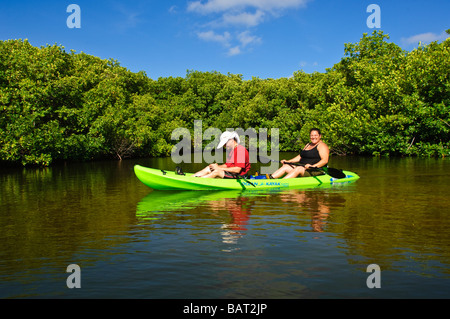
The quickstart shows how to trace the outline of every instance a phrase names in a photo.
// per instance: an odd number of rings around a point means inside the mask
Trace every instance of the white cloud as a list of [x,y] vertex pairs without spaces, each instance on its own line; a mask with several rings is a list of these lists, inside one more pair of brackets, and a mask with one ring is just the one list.
[[312,0],[196,0],[188,3],[187,7],[187,11],[205,16],[208,22],[204,23],[202,28],[207,27],[211,29],[225,29],[232,28],[233,31],[226,31],[222,34],[218,34],[213,31],[196,32],[199,38],[206,41],[212,41],[220,43],[228,48],[227,56],[235,56],[251,49],[251,46],[259,44],[263,41],[261,38],[250,33],[250,29],[253,29],[270,18],[280,18],[286,10],[297,9],[304,6]]
[[[262,42],[261,38],[253,35],[248,30],[241,32],[234,36],[232,36],[229,32],[225,31],[223,34],[217,33],[212,30],[208,30],[210,31],[196,32],[199,39],[210,42],[215,42],[220,44],[228,49],[227,56],[234,56],[243,53],[243,49],[249,46],[258,44]],[[236,45],[230,47],[233,41]]]
[[305,61],[300,61],[299,64],[300,67],[303,68],[314,68],[318,66],[319,65],[317,61],[312,62],[312,63]]
[[191,11],[200,13],[205,14],[223,12],[233,10],[242,10],[249,7],[262,10],[263,11],[270,11],[288,9],[293,8],[297,8],[305,6],[310,0],[208,0],[206,1],[193,1],[188,4],[188,11]]
[[200,32],[197,33],[198,37],[203,40],[207,41],[216,42],[220,43],[225,46],[229,46],[229,42],[231,38],[231,36],[229,32],[225,32],[222,34],[218,34],[211,30],[210,31]]
[[241,50],[239,46],[234,46],[236,47],[233,47],[229,49],[227,54],[228,56],[232,56],[236,55],[241,54]]
[[142,19],[140,18],[141,14],[138,9],[134,9],[134,10],[123,5],[118,3],[114,4],[114,8],[121,16],[120,20],[116,23],[117,28],[122,32],[129,30],[127,29],[135,28],[138,24],[142,22]]
[[168,9],[169,13],[175,14],[178,13],[178,7],[176,5],[172,5],[169,9],[169,11]]
[[407,38],[402,38],[401,40],[403,44],[408,45],[415,45],[419,43],[420,42],[426,43],[430,43],[436,41],[442,41],[448,38],[450,36],[445,32],[440,33],[442,34],[437,34],[429,32],[428,33],[424,33],[415,35]]
[[236,25],[249,26],[249,27],[258,25],[263,21],[265,14],[262,10],[257,10],[254,14],[245,12],[243,12],[235,14],[231,13],[225,13],[222,18],[225,25]]
[[243,47],[245,47],[250,44],[257,44],[261,43],[261,38],[256,36],[251,35],[249,31],[245,31],[238,34],[237,38]]

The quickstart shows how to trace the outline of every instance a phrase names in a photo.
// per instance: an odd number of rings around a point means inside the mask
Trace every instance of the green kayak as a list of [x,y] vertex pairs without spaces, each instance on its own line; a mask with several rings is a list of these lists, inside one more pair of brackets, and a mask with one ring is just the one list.
[[341,171],[345,174],[345,178],[334,178],[326,174],[318,176],[287,179],[254,179],[250,178],[228,179],[219,179],[194,177],[192,173],[186,173],[183,175],[178,175],[176,172],[144,167],[139,165],[135,165],[134,170],[137,177],[142,183],[151,188],[157,190],[226,190],[265,189],[277,189],[304,188],[346,183],[359,179],[359,176],[355,173],[347,171]]

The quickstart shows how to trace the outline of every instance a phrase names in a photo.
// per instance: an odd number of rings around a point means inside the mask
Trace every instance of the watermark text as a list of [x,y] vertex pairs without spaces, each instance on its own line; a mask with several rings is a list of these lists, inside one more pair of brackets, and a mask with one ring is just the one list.
[[366,13],[371,13],[368,17],[366,21],[367,27],[372,29],[375,28],[381,28],[381,9],[379,5],[375,4],[370,4],[367,8]]
[[371,289],[374,288],[381,288],[381,271],[380,267],[376,264],[371,264],[367,267],[366,272],[371,272],[372,274],[368,276],[367,280],[366,281],[367,287]]
[[[219,129],[210,127],[203,130],[203,124],[201,120],[195,120],[194,127],[193,137],[188,128],[177,128],[172,131],[171,137],[172,141],[181,140],[172,148],[171,157],[174,163],[203,163],[203,161],[207,163],[220,163],[223,159],[223,149],[217,149],[220,136],[223,132]],[[269,130],[266,128],[259,128],[258,130],[251,128],[245,130],[241,128],[232,129],[228,128],[225,130],[234,131],[239,135],[240,144],[248,149],[250,163],[257,163],[270,164],[270,166],[261,167],[261,174],[269,174],[278,168],[279,164],[277,162],[279,158],[279,128],[274,128],[270,129],[270,140],[269,137]],[[203,143],[210,141],[203,149]],[[268,153],[270,148],[270,156]]]
[[76,264],[69,264],[66,270],[67,273],[71,273],[68,277],[66,281],[66,283],[67,287],[71,289],[76,288],[81,288],[81,268]]
[[75,4],[71,4],[67,7],[66,11],[67,13],[71,13],[68,17],[66,21],[66,23],[67,27],[71,29],[76,28],[81,28],[81,9],[79,5]]

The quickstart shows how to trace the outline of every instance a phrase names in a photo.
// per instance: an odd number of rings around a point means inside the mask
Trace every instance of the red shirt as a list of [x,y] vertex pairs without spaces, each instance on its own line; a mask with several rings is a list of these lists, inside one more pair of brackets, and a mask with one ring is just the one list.
[[238,174],[243,175],[244,175],[249,171],[251,166],[249,158],[249,154],[246,148],[239,144],[228,154],[227,155],[226,166],[229,167],[240,167],[242,168],[240,173]]

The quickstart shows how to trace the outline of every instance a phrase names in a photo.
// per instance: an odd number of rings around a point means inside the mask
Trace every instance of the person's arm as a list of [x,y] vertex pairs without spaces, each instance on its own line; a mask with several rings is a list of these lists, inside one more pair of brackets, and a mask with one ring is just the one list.
[[233,173],[240,174],[241,170],[242,172],[242,167],[235,166],[233,167],[227,167],[225,166],[224,168],[220,168],[224,171],[230,172]]
[[213,163],[209,165],[209,167],[211,170],[211,171],[224,168],[225,166],[226,168],[226,164],[221,164]]
[[287,162],[296,163],[300,161],[301,157],[302,156],[298,155],[297,156],[289,160],[289,161],[284,160],[280,161],[284,164],[284,162]]

